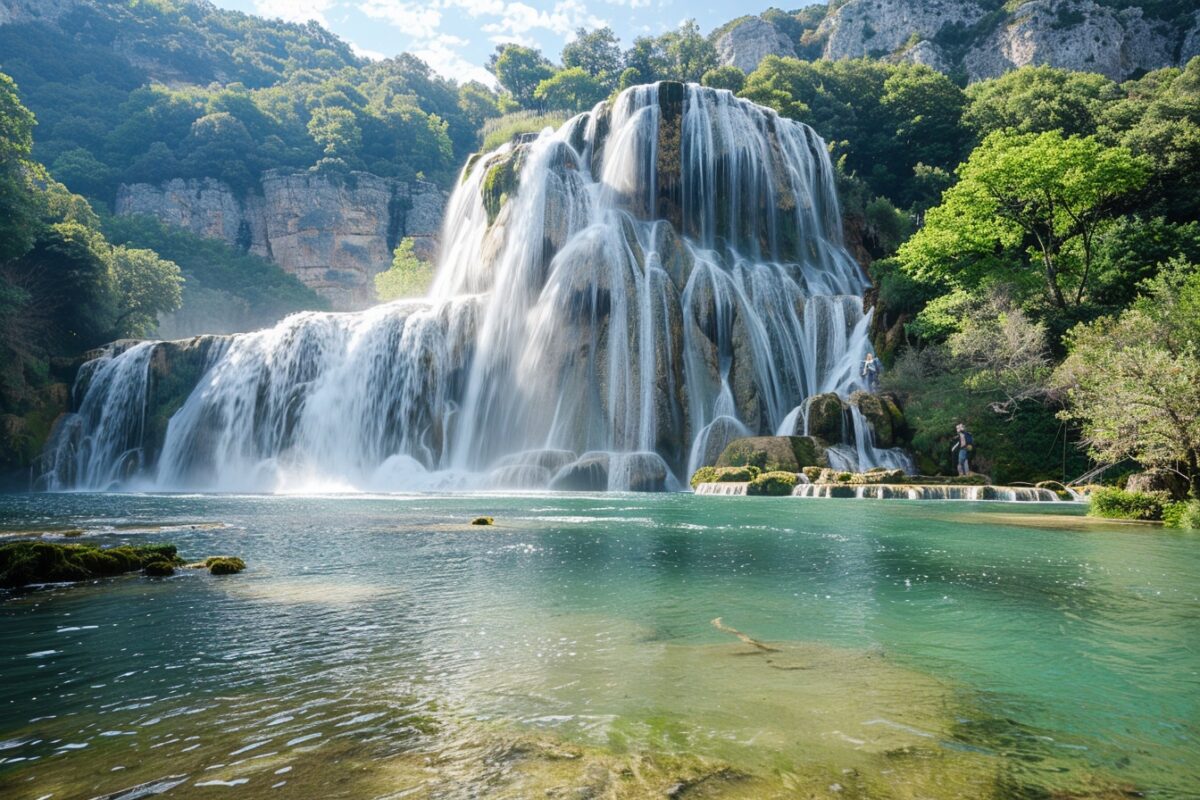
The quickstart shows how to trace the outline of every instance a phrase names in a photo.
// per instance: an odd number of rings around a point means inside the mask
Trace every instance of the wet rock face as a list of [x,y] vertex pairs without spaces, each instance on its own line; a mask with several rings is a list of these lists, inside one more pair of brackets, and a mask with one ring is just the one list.
[[418,181],[411,183],[360,172],[347,175],[269,172],[261,179],[261,193],[240,197],[226,184],[212,179],[172,180],[159,185],[142,184],[122,185],[117,193],[116,214],[151,214],[166,223],[209,238],[216,238],[271,260],[329,299],[335,311],[362,308],[374,303],[373,275],[390,267],[394,247],[403,237],[414,237],[418,254],[430,259],[435,255],[446,196],[436,185]]
[[846,412],[843,402],[836,393],[827,393],[816,396],[809,401],[807,431],[809,435],[817,437],[826,442],[838,442],[843,441],[846,428],[845,416]]
[[732,65],[748,73],[756,69],[760,62],[769,55],[775,55],[783,57],[795,57],[795,50],[792,41],[770,22],[759,17],[749,17],[728,29],[714,42],[721,65]]
[[586,453],[583,457],[561,469],[550,484],[550,489],[566,491],[605,491],[608,487],[610,457],[608,453]]

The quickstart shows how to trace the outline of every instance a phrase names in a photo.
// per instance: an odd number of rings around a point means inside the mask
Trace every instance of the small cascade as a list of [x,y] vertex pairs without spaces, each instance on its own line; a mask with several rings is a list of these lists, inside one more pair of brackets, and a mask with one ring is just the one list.
[[[142,345],[91,363],[80,376],[78,411],[61,422],[44,456],[43,486],[51,489],[141,487],[169,490],[251,490],[580,487],[623,490],[674,489],[702,463],[711,463],[732,438],[796,428],[806,398],[825,391],[848,397],[862,388],[857,371],[870,346],[871,313],[862,308],[867,279],[843,244],[834,175],[825,144],[812,129],[722,91],[673,82],[631,88],[553,131],[521,139],[469,161],[448,205],[435,281],[427,298],[391,303],[357,313],[301,313],[263,331],[229,336],[210,349],[201,370],[183,375],[166,360],[148,417],[146,394],[149,353],[182,344]],[[898,452],[876,447],[870,423],[854,410],[831,457],[849,468],[910,466]],[[569,453],[571,460],[513,461],[514,453]]]
[[714,482],[712,483],[702,483],[697,486],[694,493],[700,495],[740,496],[744,496],[748,494],[749,482]]
[[930,484],[911,485],[907,484],[810,484],[800,483],[793,490],[792,495],[796,497],[814,498],[884,499],[935,500],[1023,502],[1061,502],[1058,494],[1047,489],[1032,487],[979,486]]

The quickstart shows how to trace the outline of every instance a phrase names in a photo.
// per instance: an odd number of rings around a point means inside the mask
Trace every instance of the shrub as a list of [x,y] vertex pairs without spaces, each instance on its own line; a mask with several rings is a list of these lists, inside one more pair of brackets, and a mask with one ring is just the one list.
[[766,472],[752,479],[747,489],[747,494],[758,496],[790,496],[797,483],[797,477],[795,473],[785,472]]
[[477,526],[489,526],[494,524],[494,518],[489,516],[481,516],[473,519],[470,524]]
[[695,490],[700,484],[716,482],[717,478],[717,468],[710,466],[702,466],[693,473],[690,480],[690,485]]
[[1165,504],[1161,516],[1166,527],[1190,530],[1200,530],[1200,500],[1189,500]]
[[1113,519],[1140,520],[1157,520],[1163,518],[1164,506],[1168,504],[1169,496],[1164,492],[1150,492],[1144,493],[1130,492],[1114,487],[1106,487],[1097,490],[1091,494],[1088,515]]

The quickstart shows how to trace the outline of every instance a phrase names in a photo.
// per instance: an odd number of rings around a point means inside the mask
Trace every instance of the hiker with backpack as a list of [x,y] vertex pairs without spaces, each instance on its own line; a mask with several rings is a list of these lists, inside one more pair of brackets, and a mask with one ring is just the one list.
[[970,474],[970,468],[969,459],[973,451],[973,436],[966,430],[966,426],[961,422],[956,425],[957,440],[955,444],[952,448],[952,453],[957,452],[957,473],[964,476]]

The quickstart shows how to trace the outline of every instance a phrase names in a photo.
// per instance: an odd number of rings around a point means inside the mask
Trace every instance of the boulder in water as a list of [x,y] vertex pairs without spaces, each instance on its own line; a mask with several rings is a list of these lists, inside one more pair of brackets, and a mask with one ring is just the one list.
[[0,588],[16,588],[31,584],[73,582],[118,575],[143,569],[150,564],[165,564],[172,567],[182,562],[174,545],[164,544],[102,548],[89,544],[64,544],[36,541],[19,541],[0,545]]
[[553,478],[550,484],[551,489],[561,491],[605,491],[608,487],[610,458],[609,453],[591,452],[585,454],[577,460],[563,467]]
[[527,450],[505,456],[497,461],[493,467],[498,468],[519,466],[538,467],[549,471],[553,474],[558,472],[562,467],[577,459],[577,454],[569,450],[553,449],[540,449],[536,450]]
[[699,459],[698,464],[702,466],[711,466],[716,464],[718,459],[731,442],[747,436],[750,432],[742,423],[730,416],[721,416],[712,422],[701,434]]
[[827,464],[826,449],[811,436],[772,436],[768,437],[750,437],[734,440],[718,458],[716,467],[754,466],[765,472],[778,471],[797,473],[805,466],[823,466]]

